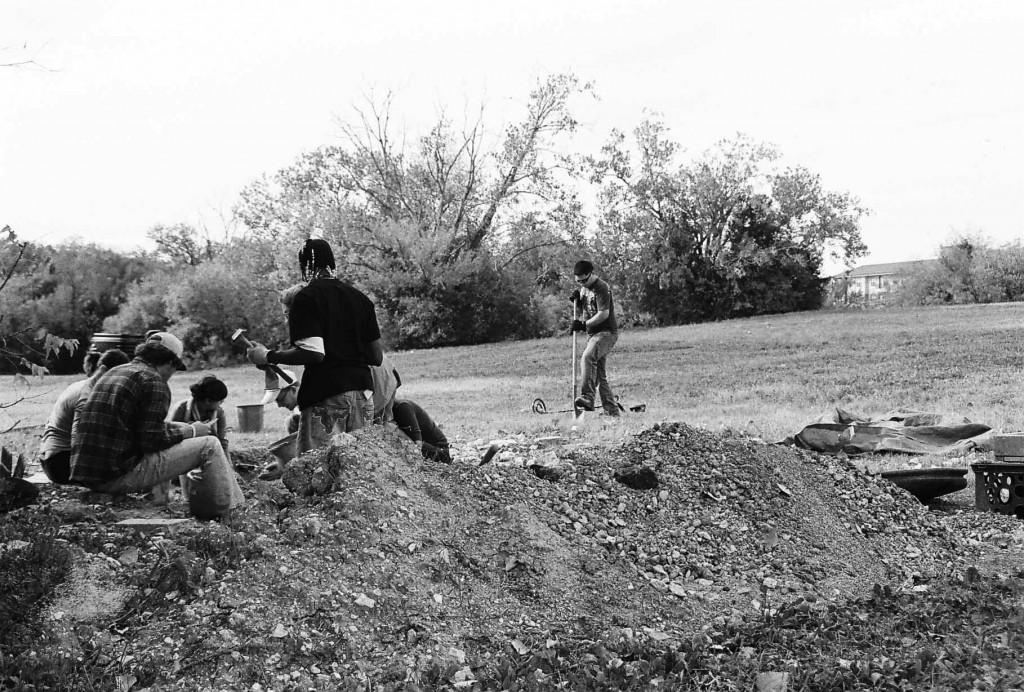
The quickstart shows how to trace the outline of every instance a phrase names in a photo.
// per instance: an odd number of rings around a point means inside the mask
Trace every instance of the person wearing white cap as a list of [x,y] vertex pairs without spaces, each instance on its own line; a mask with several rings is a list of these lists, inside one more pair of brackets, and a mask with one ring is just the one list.
[[167,382],[176,372],[185,370],[182,342],[169,332],[154,332],[135,349],[135,357],[130,363],[113,368],[96,383],[77,420],[72,437],[70,482],[101,492],[116,494],[142,492],[162,487],[177,476],[184,476],[183,486],[192,514],[200,518],[212,518],[223,515],[242,503],[244,498],[212,424],[203,422],[179,423],[165,421],[171,405],[171,394]]

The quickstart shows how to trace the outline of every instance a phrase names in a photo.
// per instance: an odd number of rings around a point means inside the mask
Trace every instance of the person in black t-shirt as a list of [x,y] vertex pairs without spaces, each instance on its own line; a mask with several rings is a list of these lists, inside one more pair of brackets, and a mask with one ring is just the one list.
[[296,294],[288,311],[289,336],[292,348],[272,351],[257,343],[247,351],[248,360],[258,366],[273,364],[304,365],[304,370],[297,397],[300,414],[297,447],[298,454],[326,445],[334,432],[350,432],[371,424],[373,416],[373,381],[369,366],[381,365],[383,355],[374,304],[362,292],[334,277],[335,259],[329,244],[321,239],[308,239],[299,253],[300,268],[307,285]]

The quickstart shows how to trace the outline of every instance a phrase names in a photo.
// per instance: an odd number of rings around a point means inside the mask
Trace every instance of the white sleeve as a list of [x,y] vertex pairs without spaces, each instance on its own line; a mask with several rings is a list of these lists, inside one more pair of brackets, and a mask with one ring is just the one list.
[[301,339],[293,344],[298,348],[314,352],[325,355],[325,351],[322,337],[307,337],[309,338]]

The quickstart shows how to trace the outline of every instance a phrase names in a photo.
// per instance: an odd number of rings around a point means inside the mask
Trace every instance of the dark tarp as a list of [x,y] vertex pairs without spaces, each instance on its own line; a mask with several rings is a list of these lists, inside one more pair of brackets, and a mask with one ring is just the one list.
[[930,454],[949,456],[963,455],[975,449],[988,449],[990,427],[961,419],[957,424],[944,424],[942,414],[898,410],[892,411],[877,419],[868,419],[836,408],[830,422],[812,423],[784,442],[806,449],[835,454],[841,452],[851,455],[870,453]]

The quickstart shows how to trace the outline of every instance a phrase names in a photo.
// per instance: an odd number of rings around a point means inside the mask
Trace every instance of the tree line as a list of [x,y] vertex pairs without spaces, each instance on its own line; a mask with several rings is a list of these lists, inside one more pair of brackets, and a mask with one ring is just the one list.
[[367,101],[340,129],[340,142],[299,154],[291,165],[254,181],[241,192],[233,213],[242,231],[218,240],[188,225],[154,226],[148,232],[156,251],[124,253],[82,243],[39,245],[0,237],[0,332],[9,353],[50,333],[84,341],[95,331],[140,333],[155,327],[173,329],[200,360],[215,365],[237,357],[228,338],[240,326],[268,343],[286,340],[277,291],[297,281],[295,251],[310,234],[321,235],[335,247],[339,275],[372,295],[390,348],[446,346],[552,335],[567,327],[566,298],[572,287],[571,266],[578,257],[590,257],[614,286],[619,316],[626,324],[664,325],[820,307],[825,285],[818,272],[827,254],[851,262],[865,252],[858,224],[867,211],[852,194],[828,190],[817,174],[798,166],[783,166],[780,151],[739,134],[691,157],[660,120],[651,117],[629,133],[613,131],[604,147],[592,154],[566,153],[577,125],[572,104],[593,94],[591,86],[568,74],[538,80],[516,121],[494,132],[486,126],[484,112],[458,123],[442,112],[427,131],[411,138],[396,123],[391,98]]

